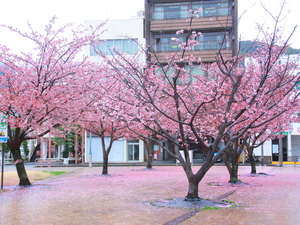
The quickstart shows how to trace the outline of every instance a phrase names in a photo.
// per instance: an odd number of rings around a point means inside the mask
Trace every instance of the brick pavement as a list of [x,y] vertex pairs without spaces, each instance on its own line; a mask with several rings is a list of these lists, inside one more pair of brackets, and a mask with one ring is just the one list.
[[[101,168],[97,167],[89,168],[77,168],[65,174],[38,182],[32,188],[23,188],[0,193],[1,202],[0,209],[1,218],[0,224],[39,224],[43,225],[51,224],[55,225],[100,224],[136,225],[145,224],[181,224],[289,224],[300,224],[300,209],[298,205],[300,201],[299,189],[300,185],[300,167],[258,167],[258,172],[264,172],[273,176],[249,177],[250,167],[246,166],[240,167],[240,179],[250,184],[246,186],[221,186],[227,183],[229,177],[225,167],[221,166],[213,167],[201,183],[199,187],[199,193],[202,198],[216,199],[221,196],[225,199],[236,202],[238,207],[228,209],[196,211],[152,206],[149,202],[161,199],[177,198],[185,196],[187,188],[187,182],[181,167],[159,166],[150,171],[140,167],[109,167],[110,176],[101,176]],[[210,182],[219,182],[219,186],[211,186],[206,184]],[[55,168],[59,171],[63,169]]]

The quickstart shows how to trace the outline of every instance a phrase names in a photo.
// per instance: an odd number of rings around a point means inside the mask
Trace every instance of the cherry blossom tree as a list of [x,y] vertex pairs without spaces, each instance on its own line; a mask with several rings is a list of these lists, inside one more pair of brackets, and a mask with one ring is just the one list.
[[[132,130],[141,131],[139,135],[154,141],[172,156],[181,163],[188,180],[187,200],[199,200],[199,183],[207,172],[222,155],[234,146],[238,146],[239,140],[245,138],[248,133],[257,133],[261,127],[272,126],[276,120],[285,114],[287,119],[299,105],[299,94],[295,87],[299,81],[299,77],[292,73],[299,67],[292,61],[281,63],[280,57],[286,50],[290,36],[284,41],[278,36],[279,32],[277,19],[274,31],[270,33],[265,33],[264,39],[260,41],[260,46],[254,53],[225,59],[221,50],[217,51],[215,64],[205,64],[188,52],[198,43],[196,37],[203,34],[195,32],[190,29],[193,19],[189,19],[188,29],[177,31],[178,35],[187,37],[182,43],[178,38],[177,43],[181,50],[166,57],[164,62],[160,62],[156,54],[149,49],[146,51],[148,62],[140,63],[136,56],[129,56],[117,50],[112,48],[112,57],[105,57],[98,48],[94,50],[105,59],[117,82],[122,83],[125,87],[121,89],[123,93],[119,100],[133,108],[133,111],[124,111],[124,119]],[[198,144],[207,154],[206,160],[200,168],[193,170],[189,152],[189,146],[191,142]],[[167,140],[175,149],[171,149],[161,144],[160,139]],[[193,72],[195,67],[205,72],[201,75]],[[249,63],[243,64],[247,57]],[[149,131],[144,134],[144,129]]]
[[[297,112],[297,104],[292,109],[294,110],[282,114],[275,119],[272,123],[267,123],[255,129],[248,130],[240,139],[236,139],[234,143],[226,150],[222,158],[227,168],[230,175],[229,182],[234,183],[241,182],[238,178],[239,157],[244,150],[247,154],[250,162],[251,168],[251,174],[256,174],[256,163],[253,155],[254,149],[264,144],[268,140],[277,139],[275,138],[281,137],[281,133],[285,130],[289,130],[289,125],[293,122],[298,122],[299,120],[298,116],[293,116],[293,112]],[[228,137],[224,139],[225,143],[230,137]],[[285,111],[285,107],[280,110]]]
[[[261,131],[251,135],[249,133],[248,137],[245,138],[245,150],[248,156],[251,167],[251,174],[256,174],[257,172],[256,167],[256,163],[254,157],[254,149],[261,146],[269,139],[273,139],[278,136],[274,135],[277,133],[274,133],[265,127],[262,127]],[[263,158],[264,156],[261,157],[262,165],[264,160]]]
[[[255,125],[240,136],[240,144],[237,139],[228,150],[227,154],[223,157],[226,165],[230,174],[230,182],[238,182],[238,160],[239,156],[245,147],[248,146],[250,157],[252,156],[253,150],[250,146],[255,147],[259,138],[261,140],[261,144],[268,138],[274,138],[274,133],[283,127],[286,127],[291,120],[293,113],[297,111],[298,103],[298,94],[295,86],[298,82],[298,78],[294,73],[297,69],[297,65],[293,60],[281,63],[281,57],[287,47],[286,42],[278,43],[275,35],[266,35],[266,42],[261,44],[262,47],[258,48],[254,54],[247,57],[250,62],[245,68],[245,74],[249,74],[252,77],[246,79],[247,83],[245,84],[241,83],[241,86],[244,90],[241,96],[247,96],[248,88],[252,88],[256,81],[260,84],[256,87],[257,93],[263,92],[263,98],[259,99],[259,103],[255,103],[258,108],[255,110],[271,110],[270,115],[266,116],[266,112],[261,111],[260,113],[261,117],[256,118],[256,122],[259,126]],[[250,140],[250,138],[254,138],[251,144],[247,143],[247,139]],[[228,137],[231,138],[232,134],[228,133]],[[240,104],[239,99],[236,103]],[[257,98],[256,94],[252,95]],[[256,163],[253,161],[252,166]],[[235,94],[235,101],[237,98]],[[275,116],[276,120],[272,117]],[[276,86],[273,86],[275,82]],[[229,161],[225,159],[231,159]],[[231,161],[231,167],[229,164]],[[271,78],[274,80],[269,80]]]
[[[31,185],[28,178],[20,152],[20,144],[25,140],[41,137],[50,132],[53,134],[58,130],[56,128],[70,125],[78,116],[82,112],[82,108],[85,107],[81,100],[88,90],[90,80],[93,79],[95,65],[91,63],[85,58],[79,57],[83,46],[88,45],[93,41],[99,40],[99,36],[94,33],[89,36],[85,36],[85,30],[80,26],[76,28],[70,24],[56,28],[55,25],[56,18],[54,16],[45,27],[44,33],[40,33],[34,30],[28,22],[29,32],[24,32],[6,25],[1,25],[34,44],[34,48],[30,52],[26,53],[22,52],[18,54],[11,52],[8,47],[0,45],[0,60],[3,64],[1,67],[2,76],[0,78],[0,93],[2,101],[0,108],[0,112],[7,116],[7,121],[9,125],[8,132],[9,139],[7,143],[15,161],[18,174],[20,181],[19,185]],[[68,34],[68,38],[64,37]]]
[[[284,113],[276,118],[272,123],[267,123],[264,125],[252,130],[248,130],[244,136],[240,139],[235,141],[224,154],[222,158],[228,170],[230,177],[229,182],[234,183],[241,182],[238,178],[239,157],[244,150],[247,153],[251,167],[251,174],[257,174],[256,166],[256,162],[254,158],[254,149],[259,147],[263,145],[267,140],[271,140],[282,137],[282,131],[288,130],[291,123],[295,122],[299,122],[299,117],[292,114],[297,111],[297,105],[295,105],[294,110],[287,113]],[[263,163],[263,155],[261,159]]]
[[[260,129],[256,129],[254,133],[247,132],[247,134],[244,139],[245,143],[245,149],[249,158],[249,160],[251,167],[251,174],[255,174],[257,173],[255,160],[254,157],[253,153],[255,148],[262,147],[263,144],[268,140],[273,140],[277,138],[281,138],[282,136],[282,132],[284,131],[288,131],[290,128],[291,123],[299,122],[299,117],[295,115],[290,116],[289,114],[284,114],[274,121],[275,122],[271,124],[267,124],[264,126],[260,127]],[[262,154],[261,160],[262,166],[264,163],[264,159]],[[296,113],[297,109],[295,109]]]
[[[222,155],[235,143],[246,135],[247,131],[251,131],[267,124],[271,124],[284,113],[292,114],[298,104],[298,95],[295,85],[300,79],[292,73],[298,66],[292,62],[280,64],[280,57],[284,52],[288,42],[281,42],[276,32],[267,36],[263,46],[253,55],[248,57],[250,62],[246,65],[242,64],[246,56],[237,56],[230,59],[224,59],[221,49],[217,54],[217,62],[207,66],[206,75],[197,75],[188,71],[186,65],[192,67],[199,66],[203,70],[204,64],[193,64],[197,60],[187,52],[198,42],[194,39],[199,34],[188,30],[178,32],[186,34],[186,39],[184,43],[177,42],[183,50],[166,58],[168,63],[164,64],[154,60],[150,61],[145,65],[141,65],[122,54],[116,51],[114,59],[106,59],[115,73],[116,79],[126,85],[128,92],[123,98],[123,102],[133,102],[128,99],[134,97],[138,109],[134,115],[127,114],[127,119],[131,121],[131,125],[141,125],[161,138],[167,140],[175,146],[174,152],[157,142],[160,146],[181,163],[189,183],[186,200],[199,200],[198,189],[199,183],[207,172]],[[190,140],[192,140],[208,152],[206,160],[196,172],[193,171],[188,149]],[[213,155],[219,146],[222,146],[217,155]],[[180,153],[179,147],[183,148],[183,157]],[[155,58],[155,53],[151,59]]]
[[93,87],[92,91],[85,97],[87,102],[92,102],[89,105],[81,115],[77,122],[87,130],[97,135],[101,138],[101,147],[103,155],[103,162],[102,175],[108,175],[108,169],[109,155],[112,149],[114,142],[121,139],[135,136],[129,132],[126,121],[124,119],[124,112],[129,110],[126,104],[123,104],[123,102],[118,100],[122,94],[122,87],[120,87],[120,83],[113,79],[110,73],[110,69],[98,72],[98,80]]
[[[279,13],[275,17],[262,3],[262,6],[269,15],[274,21],[274,26],[271,32],[258,24],[258,28],[261,39],[256,39],[250,48],[255,49],[251,54],[247,53],[243,55],[245,63],[249,65],[245,66],[249,73],[252,69],[252,74],[261,76],[257,79],[262,79],[264,73],[265,79],[269,79],[269,73],[278,78],[277,72],[283,76],[281,81],[277,80],[279,85],[272,88],[268,91],[269,98],[267,102],[263,103],[277,108],[278,115],[276,119],[248,131],[240,137],[240,144],[238,141],[229,148],[223,158],[230,175],[230,182],[238,182],[238,159],[242,151],[245,150],[248,154],[251,166],[251,173],[256,173],[256,166],[253,154],[254,148],[261,146],[267,139],[274,139],[278,137],[276,134],[280,133],[284,127],[287,128],[292,121],[297,121],[298,118],[290,115],[297,111],[298,103],[296,99],[298,98],[295,88],[295,84],[298,82],[296,77],[297,73],[297,59],[289,58],[283,63],[282,60],[284,54],[288,48],[288,42],[297,27],[297,25],[285,41],[280,37],[282,32],[279,25],[284,15],[284,6],[287,3],[284,1],[279,9]],[[290,84],[291,88],[294,88],[292,96],[286,99],[281,103],[288,101],[290,106],[285,109],[285,105],[276,105],[273,103],[277,102],[277,98],[285,97],[287,96],[276,93],[288,82],[292,82]],[[287,74],[294,76],[294,79],[290,79],[284,76]],[[271,84],[273,81],[269,80]]]
[[125,137],[126,131],[126,125],[124,128],[118,119],[113,118],[109,115],[104,115],[98,111],[97,112],[97,113],[93,115],[93,117],[88,123],[86,120],[85,125],[86,129],[94,134],[95,134],[101,138],[101,146],[103,158],[102,176],[103,175],[108,175],[109,154],[111,151],[114,142],[121,139]]

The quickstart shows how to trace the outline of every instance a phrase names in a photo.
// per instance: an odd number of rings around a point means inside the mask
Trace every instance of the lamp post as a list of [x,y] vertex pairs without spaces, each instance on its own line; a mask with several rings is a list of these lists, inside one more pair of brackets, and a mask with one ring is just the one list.
[[6,121],[7,116],[3,115],[0,115],[0,129],[1,135],[0,141],[2,144],[2,154],[1,171],[1,189],[3,189],[3,185],[4,171],[4,143],[6,143],[8,139],[7,130],[8,129]]
[[2,143],[2,155],[1,170],[1,190],[3,190],[3,186],[4,174],[4,143]]
[[89,154],[89,166],[91,169],[92,165],[92,147],[91,149],[92,139],[91,140],[92,133],[90,129],[90,136],[89,134],[90,138],[90,142],[89,151],[90,149]]
[[281,136],[279,139],[279,162],[278,166],[281,167],[283,166],[283,141]]
[[261,147],[261,158],[262,156],[261,161],[261,166],[264,166],[264,144],[262,144]]

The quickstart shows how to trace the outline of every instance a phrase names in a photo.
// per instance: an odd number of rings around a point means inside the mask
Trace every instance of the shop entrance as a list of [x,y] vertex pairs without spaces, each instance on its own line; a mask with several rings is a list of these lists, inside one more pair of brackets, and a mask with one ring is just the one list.
[[[272,140],[272,161],[279,161],[279,139],[274,139],[276,140]],[[287,136],[283,136],[285,137],[282,137],[282,144],[283,146],[282,145],[283,151],[283,161],[287,161]]]
[[128,161],[139,161],[139,142],[137,141],[128,141]]

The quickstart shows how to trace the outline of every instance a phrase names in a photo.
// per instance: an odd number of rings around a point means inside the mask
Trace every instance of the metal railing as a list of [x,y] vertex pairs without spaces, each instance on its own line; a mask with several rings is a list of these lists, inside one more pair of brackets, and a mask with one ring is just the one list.
[[[203,51],[207,50],[230,49],[230,44],[229,42],[221,43],[218,41],[208,41],[206,42],[200,42],[199,45],[194,46],[192,47],[192,51]],[[169,43],[171,44],[156,44],[152,45],[154,52],[175,52],[180,50],[179,44]]]
[[[164,11],[164,10],[152,12],[152,20],[162,20],[181,19],[187,19],[191,17],[191,15],[189,11],[185,9],[186,10],[170,10]],[[203,8],[203,10],[193,16],[195,17],[199,16],[201,18],[213,17],[222,16],[228,16],[230,13],[230,9],[227,7],[206,7],[208,8]]]
[[62,158],[36,158],[35,161],[35,166],[39,166],[43,167],[44,166],[59,165],[67,165],[68,163],[66,164],[66,159]]

